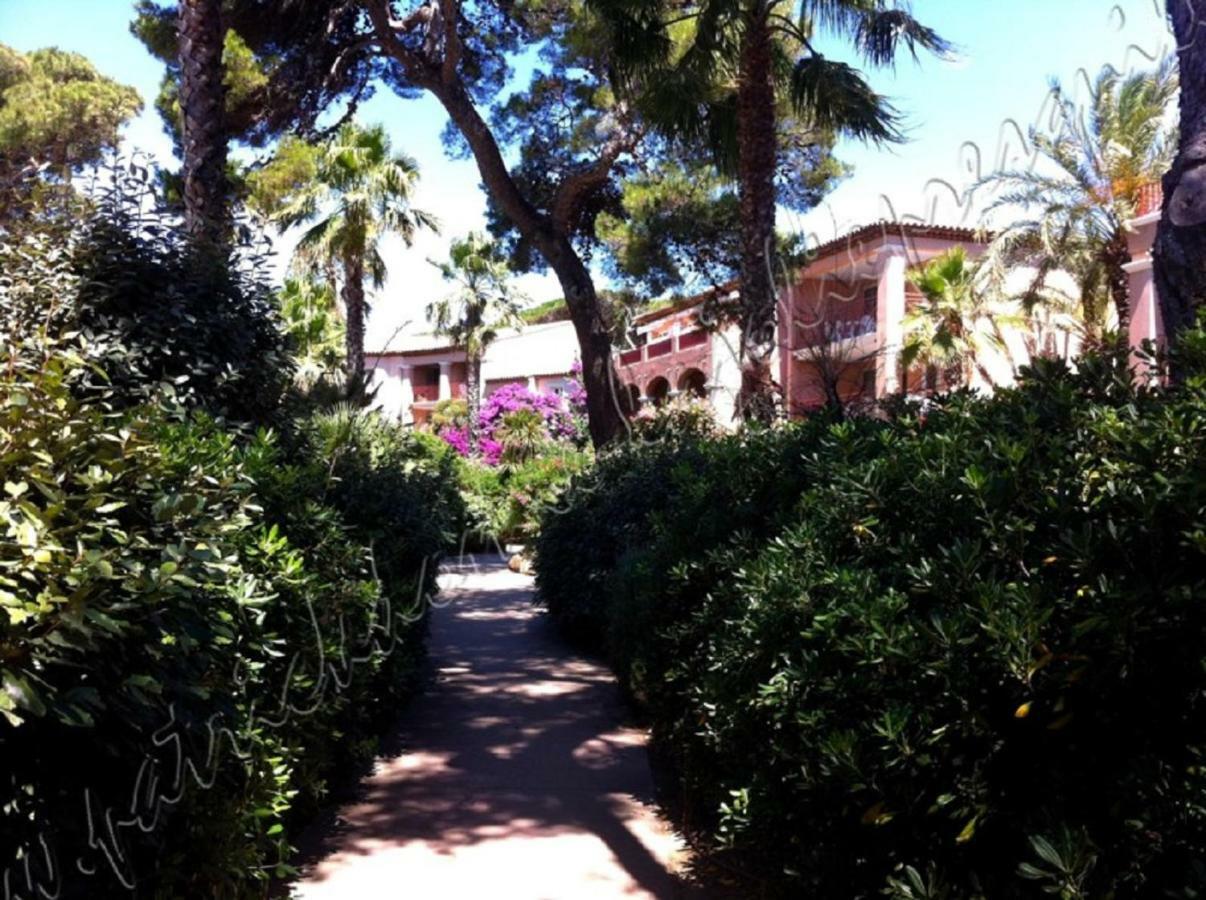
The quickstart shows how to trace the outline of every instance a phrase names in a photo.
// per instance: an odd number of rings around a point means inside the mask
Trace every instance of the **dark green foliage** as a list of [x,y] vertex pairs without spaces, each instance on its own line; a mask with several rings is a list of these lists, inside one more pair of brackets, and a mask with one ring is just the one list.
[[[355,772],[415,681],[422,652],[425,600],[434,588],[435,566],[462,518],[450,470],[413,437],[367,413],[341,412],[285,421],[283,433],[230,427],[201,408],[271,413],[272,358],[242,359],[206,330],[238,319],[274,341],[274,322],[256,298],[243,307],[219,291],[210,301],[233,304],[236,312],[205,315],[203,285],[186,288],[168,281],[170,237],[150,248],[116,231],[107,232],[105,272],[118,273],[122,257],[150,281],[97,285],[80,265],[77,247],[31,237],[0,249],[0,332],[5,350],[0,386],[0,876],[23,896],[62,888],[62,896],[110,896],[122,893],[119,881],[137,882],[138,896],[261,896],[270,877],[287,874],[291,839],[328,792],[327,780]],[[170,326],[149,309],[156,294],[193,310],[198,346],[169,336]],[[133,291],[142,305],[112,312]],[[157,356],[155,333],[174,351]],[[228,366],[206,362],[229,351]],[[143,377],[168,381],[165,392]],[[250,366],[264,366],[257,386]],[[96,872],[84,878],[76,862]]]
[[559,621],[606,635],[620,674],[645,706],[676,771],[684,803],[702,830],[765,878],[768,890],[807,896],[1200,897],[1206,865],[1205,788],[1202,781],[1206,550],[1206,394],[1199,379],[1175,393],[1137,391],[1121,361],[1084,360],[1078,375],[1049,362],[1029,372],[1024,385],[989,400],[953,395],[927,414],[893,421],[808,422],[777,433],[631,448],[608,458],[569,495],[563,512],[545,519],[537,560],[541,594]]
[[60,308],[67,326],[82,332],[88,340],[90,357],[105,371],[105,386],[124,402],[139,402],[168,385],[182,401],[242,421],[264,421],[272,416],[289,381],[290,366],[271,288],[260,278],[269,261],[248,233],[233,259],[199,259],[189,252],[187,239],[153,195],[149,172],[137,165],[118,163],[106,173],[112,182],[95,196],[96,211],[72,239],[73,271],[79,284],[74,297]]

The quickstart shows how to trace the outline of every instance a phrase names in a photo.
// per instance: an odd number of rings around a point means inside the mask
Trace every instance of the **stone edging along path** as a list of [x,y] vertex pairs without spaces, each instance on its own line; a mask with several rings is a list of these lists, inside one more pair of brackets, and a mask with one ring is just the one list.
[[397,742],[402,754],[380,761],[353,803],[340,811],[337,828],[323,839],[323,852],[291,890],[302,900],[371,900],[381,898],[485,898],[489,900],[590,900],[594,898],[673,898],[690,896],[673,873],[685,857],[683,845],[652,807],[653,785],[642,730],[625,725],[626,712],[612,675],[600,664],[580,658],[557,638],[546,618],[532,604],[531,578],[510,572],[497,558],[478,558],[473,563],[447,565],[441,576],[441,604],[433,611],[430,650],[435,681],[405,712]]

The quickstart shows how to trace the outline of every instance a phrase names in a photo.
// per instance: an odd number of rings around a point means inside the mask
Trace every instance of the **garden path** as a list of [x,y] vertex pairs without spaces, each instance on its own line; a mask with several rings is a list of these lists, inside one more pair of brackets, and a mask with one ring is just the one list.
[[344,808],[293,892],[305,900],[396,898],[489,898],[493,900],[590,900],[594,898],[687,897],[672,871],[683,857],[682,844],[651,808],[652,784],[643,731],[625,724],[625,710],[614,679],[604,666],[578,656],[558,639],[546,617],[533,607],[531,579],[508,571],[497,559],[481,558],[444,567],[439,608],[433,610],[430,644],[435,681],[409,708],[398,735],[400,755],[380,761],[353,804]]

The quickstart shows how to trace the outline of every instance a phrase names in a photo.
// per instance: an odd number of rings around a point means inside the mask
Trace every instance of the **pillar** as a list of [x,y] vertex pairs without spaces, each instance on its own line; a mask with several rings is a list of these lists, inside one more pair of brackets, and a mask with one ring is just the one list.
[[451,388],[451,369],[452,365],[451,361],[441,361],[439,364],[439,373],[438,392],[437,399],[441,401],[451,399],[452,395]]
[[906,311],[905,289],[907,266],[907,260],[904,249],[899,247],[888,247],[879,261],[877,299],[877,347],[879,351],[876,384],[877,397],[881,398],[900,391],[900,356],[904,341],[904,318]]
[[399,420],[404,424],[413,424],[413,417],[414,392],[413,387],[413,368],[409,365],[402,365],[399,370],[401,394],[400,401]]

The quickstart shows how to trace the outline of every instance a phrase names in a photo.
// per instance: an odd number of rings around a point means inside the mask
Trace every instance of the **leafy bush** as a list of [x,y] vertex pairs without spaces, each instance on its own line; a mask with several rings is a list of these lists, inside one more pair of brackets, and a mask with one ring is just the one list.
[[199,259],[189,252],[187,239],[163,205],[150,192],[150,174],[138,167],[115,165],[108,173],[112,182],[95,196],[96,211],[75,231],[68,244],[76,289],[59,305],[60,329],[78,330],[87,338],[89,356],[105,371],[104,389],[121,402],[139,403],[168,386],[182,401],[240,421],[261,422],[275,416],[291,377],[288,349],[272,289],[259,278],[267,268],[265,254],[252,238],[247,236],[229,260]]
[[[373,415],[348,411],[307,417],[281,432],[232,428],[196,407],[280,416],[269,406],[274,392],[251,385],[249,363],[215,368],[182,391],[158,391],[149,379],[166,378],[197,347],[158,352],[142,342],[158,320],[97,314],[74,247],[32,236],[0,249],[0,330],[5,356],[0,378],[0,713],[0,866],[5,882],[32,896],[40,887],[63,896],[110,895],[132,882],[147,896],[261,896],[266,879],[289,872],[290,837],[327,793],[327,779],[367,759],[384,719],[413,684],[422,652],[424,597],[434,589],[435,564],[462,519],[449,457]],[[109,251],[116,257],[140,252],[116,233]]]
[[645,441],[669,440],[687,437],[718,437],[720,433],[712,407],[707,401],[681,394],[660,406],[644,406],[633,419],[634,433]]
[[459,459],[457,468],[461,492],[467,511],[467,531],[475,546],[493,547],[495,543],[528,543],[536,536],[544,511],[557,503],[562,492],[574,475],[586,469],[590,462],[589,452],[547,445],[542,453],[523,462],[499,467],[484,465],[469,459]]
[[545,516],[537,556],[539,590],[557,620],[597,637],[606,633],[619,673],[648,711],[697,826],[769,880],[764,888],[798,896],[1192,897],[1206,888],[1203,675],[1206,472],[1206,392],[1200,380],[1169,394],[1137,390],[1122,361],[1084,360],[1077,375],[1054,363],[1037,365],[1020,387],[987,400],[960,393],[898,422],[803,423],[773,434],[625,447],[575,483],[558,514]]
[[[637,581],[649,580],[648,589],[659,597],[646,611],[669,610],[674,604],[662,588],[664,572],[681,565],[693,572],[705,563],[705,552],[742,531],[751,541],[772,533],[777,522],[804,484],[804,455],[817,429],[825,427],[819,420],[780,431],[747,431],[709,439],[711,428],[679,427],[675,416],[654,418],[654,428],[635,428],[636,440],[619,444],[600,455],[595,466],[578,476],[565,496],[543,519],[536,547],[538,593],[551,614],[569,634],[591,646],[605,647],[609,631],[627,632],[632,618],[611,615],[612,601],[629,595]],[[614,653],[623,655],[626,636],[611,641]]]
[[431,428],[438,433],[446,428],[464,429],[468,421],[468,404],[466,400],[449,398],[438,402],[431,411],[430,420]]
[[[145,406],[121,413],[69,397],[70,363],[56,354],[38,372],[5,381],[3,427],[5,500],[0,505],[6,540],[0,562],[2,712],[0,739],[12,783],[5,785],[4,847],[36,849],[39,837],[52,832],[62,860],[86,847],[84,791],[96,809],[125,810],[145,759],[154,759],[164,794],[184,793],[181,803],[144,811],[163,818],[148,836],[129,829],[117,837],[130,869],[178,895],[220,886],[219,894],[247,891],[246,878],[266,875],[288,860],[288,829],[323,798],[327,775],[353,762],[415,677],[422,650],[423,596],[432,589],[436,559],[450,537],[455,498],[445,494],[445,476],[418,457],[405,469],[406,441],[372,418],[332,436],[325,422],[312,426],[335,462],[307,452],[290,458],[267,432],[246,444],[201,418],[173,419]],[[174,751],[203,771],[204,784],[172,782]],[[179,731],[181,745],[157,748],[151,738],[162,730]]]

